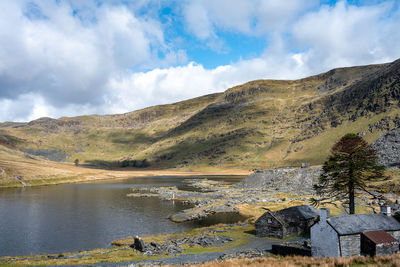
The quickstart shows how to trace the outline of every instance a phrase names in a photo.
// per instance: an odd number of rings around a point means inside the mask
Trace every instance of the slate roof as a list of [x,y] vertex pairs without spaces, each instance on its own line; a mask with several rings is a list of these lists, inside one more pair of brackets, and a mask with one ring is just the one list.
[[386,232],[382,230],[378,230],[376,231],[372,231],[364,232],[363,234],[370,240],[376,244],[389,243],[398,242],[395,238]]
[[356,234],[361,233],[367,231],[379,230],[390,231],[395,231],[400,230],[400,223],[393,217],[381,214],[355,214],[351,215],[347,215],[330,217],[327,221],[340,235],[345,235]]
[[307,205],[300,205],[302,206],[297,206],[291,207],[273,212],[270,213],[276,218],[282,222],[288,223],[293,222],[297,222],[300,220],[306,220],[310,219],[315,218],[319,215],[319,211],[315,208],[311,206]]

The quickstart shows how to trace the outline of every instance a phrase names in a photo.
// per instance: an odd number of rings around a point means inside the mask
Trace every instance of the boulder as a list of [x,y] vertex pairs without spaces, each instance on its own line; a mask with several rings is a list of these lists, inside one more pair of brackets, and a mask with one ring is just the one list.
[[301,168],[309,168],[310,167],[310,163],[301,163]]
[[145,252],[146,250],[146,245],[145,243],[140,237],[136,236],[134,238],[134,243],[130,246],[133,248],[141,252]]

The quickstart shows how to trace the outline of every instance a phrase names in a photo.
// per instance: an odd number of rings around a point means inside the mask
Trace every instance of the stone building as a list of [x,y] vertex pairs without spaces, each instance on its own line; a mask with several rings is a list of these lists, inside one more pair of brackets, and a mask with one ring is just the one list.
[[297,206],[273,212],[269,211],[263,214],[255,223],[256,235],[262,237],[285,238],[296,235],[304,234],[309,232],[310,228],[318,219],[319,214],[318,210],[311,206],[305,205]]
[[[375,253],[382,253],[398,251],[399,247],[394,242],[400,239],[400,223],[390,215],[390,208],[381,209],[381,214],[357,214],[329,217],[329,209],[321,209],[320,214],[320,221],[311,227],[311,248],[313,257],[346,257],[364,255],[370,255],[371,251],[371,246],[375,246]],[[382,243],[376,239],[372,238],[374,245],[367,241],[362,247],[362,236],[364,235],[363,240],[367,239],[372,236],[367,232],[381,230],[393,237],[395,241],[387,236],[382,234]]]

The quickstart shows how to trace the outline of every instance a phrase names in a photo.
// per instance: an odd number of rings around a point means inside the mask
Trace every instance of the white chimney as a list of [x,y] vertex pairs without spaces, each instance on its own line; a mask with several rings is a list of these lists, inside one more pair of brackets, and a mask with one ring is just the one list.
[[321,208],[320,211],[320,220],[321,222],[325,222],[327,219],[328,218],[330,217],[330,209],[328,208]]
[[380,207],[380,213],[384,215],[391,216],[391,207],[389,206],[384,205]]

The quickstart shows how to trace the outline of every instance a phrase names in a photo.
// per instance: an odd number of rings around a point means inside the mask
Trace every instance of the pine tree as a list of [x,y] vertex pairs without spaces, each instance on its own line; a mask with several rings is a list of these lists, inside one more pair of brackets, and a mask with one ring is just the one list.
[[350,214],[355,214],[355,197],[362,191],[367,192],[367,182],[379,180],[383,178],[384,166],[378,164],[378,158],[375,152],[362,137],[352,133],[349,133],[342,137],[331,149],[331,154],[326,162],[324,163],[318,184],[314,186],[319,199],[313,198],[310,201],[315,205],[327,203],[339,200],[344,201],[348,204]]

